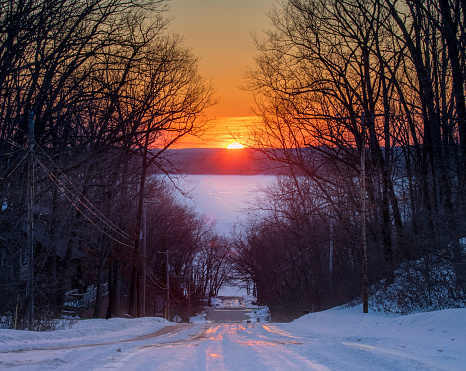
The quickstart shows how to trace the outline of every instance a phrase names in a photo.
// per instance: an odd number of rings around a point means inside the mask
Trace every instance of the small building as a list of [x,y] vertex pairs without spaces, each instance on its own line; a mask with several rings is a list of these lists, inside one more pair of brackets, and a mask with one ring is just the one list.
[[240,296],[220,296],[216,297],[222,301],[223,307],[230,308],[244,308],[244,297]]

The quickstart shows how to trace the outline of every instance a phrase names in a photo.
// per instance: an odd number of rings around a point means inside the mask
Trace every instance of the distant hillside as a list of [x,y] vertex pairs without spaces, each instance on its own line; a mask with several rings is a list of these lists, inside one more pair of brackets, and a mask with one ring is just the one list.
[[276,165],[262,154],[252,149],[235,149],[199,148],[189,148],[187,149],[173,149],[166,151],[164,164],[163,166],[166,171],[175,171],[175,169],[181,173],[188,174],[236,175],[246,175],[273,174],[277,173]]

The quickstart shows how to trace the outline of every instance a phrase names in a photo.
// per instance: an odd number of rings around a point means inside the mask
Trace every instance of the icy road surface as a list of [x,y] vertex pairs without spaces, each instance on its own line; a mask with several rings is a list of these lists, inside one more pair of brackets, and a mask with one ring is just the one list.
[[461,370],[466,363],[464,333],[464,310],[441,313],[393,318],[377,315],[366,317],[344,311],[310,315],[291,324],[234,323],[224,324],[174,324],[150,318],[129,320],[116,319],[83,321],[77,328],[46,333],[33,333],[26,331],[0,330],[0,369],[27,370],[190,370],[347,370]]

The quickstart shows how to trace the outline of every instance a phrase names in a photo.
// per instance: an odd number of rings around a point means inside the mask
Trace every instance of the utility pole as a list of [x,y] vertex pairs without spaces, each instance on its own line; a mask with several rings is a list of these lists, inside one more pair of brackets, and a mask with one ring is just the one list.
[[170,320],[170,292],[169,273],[170,269],[169,262],[169,252],[167,248],[166,255],[166,266],[167,284],[167,318],[169,322]]
[[[188,276],[188,288],[187,292],[188,298],[188,319],[190,322],[191,314],[191,287],[192,269],[192,265],[191,267]],[[186,275],[177,275],[174,277],[179,277],[186,278]]]
[[142,228],[140,235],[140,239],[142,239],[142,243],[139,244],[142,246],[143,268],[142,275],[142,302],[140,312],[142,317],[145,317],[146,301],[147,274],[147,203],[154,203],[158,201],[154,200],[149,200],[144,197],[143,202]]
[[360,181],[361,201],[361,232],[362,254],[363,288],[363,313],[368,313],[368,293],[367,258],[367,252],[366,229],[366,184],[365,177],[366,179],[365,168],[365,117],[364,112],[361,115],[362,140],[361,151],[361,177]]
[[188,320],[190,323],[191,319],[191,284],[192,272],[192,268],[191,268],[188,281]]
[[165,251],[158,251],[158,253],[166,254],[166,271],[167,291],[167,310],[166,319],[170,321],[170,292],[169,273],[170,269],[169,262],[169,253],[168,249]]
[[34,130],[34,111],[30,111],[28,118],[29,133],[28,136],[28,147],[29,151],[28,162],[28,224],[27,232],[28,242],[28,255],[27,262],[28,266],[27,285],[28,311],[28,330],[31,331],[34,329],[34,143],[35,139]]
[[334,223],[332,209],[330,209],[330,219],[329,232],[330,236],[329,249],[329,267],[330,279],[334,278],[333,277],[333,260],[334,240]]
[[141,316],[145,318],[146,300],[146,293],[147,271],[147,201],[145,197],[143,200],[143,233],[142,231],[143,238],[143,242],[142,246],[143,246],[142,252],[143,260],[142,283],[142,301]]

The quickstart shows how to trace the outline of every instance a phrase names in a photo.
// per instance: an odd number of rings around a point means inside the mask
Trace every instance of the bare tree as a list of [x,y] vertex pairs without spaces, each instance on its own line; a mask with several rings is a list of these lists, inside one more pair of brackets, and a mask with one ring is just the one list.
[[[256,114],[262,118],[251,130],[250,146],[258,148],[272,159],[282,163],[289,168],[290,178],[305,177],[311,180],[328,207],[322,217],[328,221],[347,212],[352,213],[353,229],[360,229],[356,216],[360,214],[362,200],[358,193],[361,182],[365,183],[367,211],[367,236],[369,256],[372,265],[370,281],[387,278],[386,283],[392,282],[394,269],[402,261],[447,247],[444,242],[449,239],[455,247],[463,229],[454,220],[465,212],[461,199],[462,191],[456,180],[462,178],[459,149],[462,145],[461,122],[461,99],[453,98],[459,94],[459,74],[454,78],[458,64],[448,60],[449,53],[461,58],[454,45],[461,45],[459,27],[461,19],[459,3],[406,1],[402,2],[362,0],[340,1],[314,0],[291,0],[280,3],[270,14],[274,29],[266,33],[265,40],[256,40],[257,50],[256,66],[249,71],[247,89],[256,94]],[[365,153],[365,177],[361,180],[361,156]],[[457,263],[457,277],[461,277],[465,264]],[[306,200],[301,197],[303,208],[309,210]],[[458,250],[455,255],[458,262],[463,262]],[[343,200],[344,210],[336,200]],[[441,36],[451,38],[447,43]]]
[[[38,162],[36,202],[42,209],[35,216],[43,238],[37,239],[36,262],[37,268],[53,267],[51,277],[58,277],[63,258],[67,267],[75,257],[74,251],[99,251],[94,255],[99,264],[96,281],[103,281],[108,255],[120,256],[126,254],[129,237],[133,247],[139,235],[141,215],[141,202],[145,196],[144,187],[148,167],[155,163],[167,148],[188,132],[200,135],[206,120],[201,112],[212,103],[211,87],[196,73],[196,60],[186,48],[182,47],[180,38],[166,33],[167,22],[163,17],[165,1],[131,1],[121,0],[81,2],[63,0],[50,3],[46,1],[1,1],[0,87],[2,99],[0,106],[0,150],[2,214],[2,253],[11,256],[2,274],[13,286],[22,279],[21,259],[24,254],[24,221],[26,188],[18,185],[26,183],[25,161],[28,118],[33,111]],[[22,297],[8,301],[2,311],[10,311]],[[117,264],[113,270],[115,278],[122,274],[125,267]],[[117,214],[110,218],[96,213],[96,205],[108,215],[117,210]],[[59,290],[72,286],[74,278],[68,277]],[[64,256],[58,257],[61,244],[69,245]],[[93,228],[97,235],[90,239],[86,231]],[[120,278],[115,279],[114,289],[124,283]],[[134,166],[135,158],[142,159],[141,166]],[[42,275],[46,277],[48,270],[37,276],[38,285]],[[56,307],[60,300],[54,300]]]

